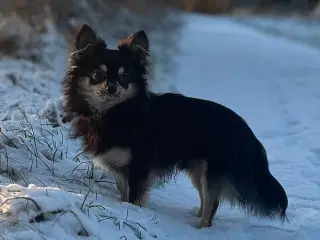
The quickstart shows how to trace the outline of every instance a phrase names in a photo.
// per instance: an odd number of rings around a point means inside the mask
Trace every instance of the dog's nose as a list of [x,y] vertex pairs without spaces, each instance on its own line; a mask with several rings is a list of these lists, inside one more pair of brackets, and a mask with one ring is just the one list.
[[108,88],[107,89],[110,94],[114,94],[117,90],[117,85],[113,83],[108,83]]

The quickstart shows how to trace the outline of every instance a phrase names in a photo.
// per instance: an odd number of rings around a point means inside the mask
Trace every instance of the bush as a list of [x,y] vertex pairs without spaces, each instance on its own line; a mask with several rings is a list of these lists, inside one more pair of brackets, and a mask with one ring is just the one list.
[[26,22],[22,19],[16,14],[12,12],[11,16],[5,17],[1,19],[0,24],[0,51],[3,56],[11,56],[9,57],[28,59],[34,61],[39,60],[39,45],[41,45],[39,36],[35,30]]

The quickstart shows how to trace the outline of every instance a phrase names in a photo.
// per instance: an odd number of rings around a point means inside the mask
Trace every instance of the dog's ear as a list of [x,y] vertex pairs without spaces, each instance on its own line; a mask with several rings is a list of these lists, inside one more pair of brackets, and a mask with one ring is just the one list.
[[94,30],[86,24],[82,25],[76,37],[75,46],[76,50],[82,49],[86,47],[89,44],[95,44],[99,42],[103,42],[103,40],[98,36],[96,34]]
[[132,34],[124,39],[120,41],[120,43],[118,47],[120,49],[126,49],[131,51],[132,53],[137,54],[138,54],[142,61],[146,59],[146,58],[149,54],[149,42],[148,38],[146,34],[143,30],[141,30]]

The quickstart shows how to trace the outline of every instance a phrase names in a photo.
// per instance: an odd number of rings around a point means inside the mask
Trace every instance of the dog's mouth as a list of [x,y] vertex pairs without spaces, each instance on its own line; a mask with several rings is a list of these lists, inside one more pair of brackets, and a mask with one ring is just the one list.
[[113,87],[108,86],[108,87],[100,89],[97,93],[98,97],[99,95],[103,101],[105,101],[109,102],[117,99],[121,97],[121,91],[122,91],[120,86],[111,86]]
[[114,83],[109,83],[108,85],[104,85],[104,87],[101,86],[97,92],[97,95],[105,102],[111,102],[120,99],[124,98],[123,101],[132,95],[134,95],[132,83],[127,84],[126,86],[122,86],[121,84]]

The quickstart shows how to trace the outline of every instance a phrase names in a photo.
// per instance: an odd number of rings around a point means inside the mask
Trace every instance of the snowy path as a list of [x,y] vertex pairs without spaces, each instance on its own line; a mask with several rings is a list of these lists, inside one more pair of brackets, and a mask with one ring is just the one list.
[[[52,98],[52,105],[59,97],[61,88],[53,73],[47,73],[46,78],[39,82],[36,78],[43,78],[43,74],[23,75],[27,80],[29,90],[25,87],[20,89],[5,81],[0,84],[1,121],[2,129],[10,139],[15,138],[14,144],[0,136],[0,180],[1,187],[0,198],[0,238],[32,240],[43,239],[126,239],[130,240],[140,236],[146,239],[234,239],[241,240],[254,239],[263,240],[276,239],[301,240],[320,239],[320,147],[319,143],[320,131],[320,112],[316,110],[320,104],[320,84],[319,51],[284,39],[271,37],[238,24],[229,19],[188,16],[181,40],[181,54],[176,58],[180,65],[176,78],[170,81],[178,91],[190,96],[214,100],[231,108],[243,116],[266,147],[269,155],[271,172],[276,176],[286,189],[289,197],[288,217],[290,222],[283,225],[278,221],[262,220],[244,215],[240,210],[222,206],[218,211],[216,220],[211,228],[199,230],[192,227],[200,220],[193,216],[199,204],[198,195],[187,178],[183,176],[161,188],[153,189],[150,194],[150,200],[147,208],[139,208],[118,202],[119,195],[113,183],[113,179],[101,170],[90,171],[90,166],[85,158],[77,156],[80,143],[66,138],[67,132],[65,127],[53,129],[43,123],[37,112],[44,108],[45,99]],[[9,197],[26,196],[35,200],[41,209],[35,209],[31,203],[18,205],[16,200],[6,201]],[[16,72],[19,68],[8,61],[1,63],[0,76],[5,76],[6,71]],[[17,99],[23,103],[27,118],[17,110],[9,115]],[[40,212],[52,212],[35,223],[27,223]],[[23,186],[34,183],[26,188],[16,185],[7,185],[12,180]],[[170,86],[157,86],[162,90]],[[57,68],[63,68],[56,60]],[[36,86],[37,92],[30,95]],[[82,194],[70,194],[71,191]],[[30,165],[34,166],[30,172]]]
[[[290,221],[282,226],[275,222],[249,219],[245,218],[237,219],[235,210],[225,209],[218,211],[216,225],[207,232],[218,239],[268,239],[272,237],[283,239],[317,239],[320,235],[320,149],[318,140],[320,136],[320,113],[318,109],[320,102],[320,71],[319,64],[320,58],[319,51],[281,38],[275,38],[252,30],[224,19],[216,20],[196,16],[188,19],[190,23],[184,31],[181,46],[183,56],[179,60],[181,68],[177,87],[178,91],[194,97],[211,99],[231,107],[245,118],[266,147],[269,154],[271,170],[286,188],[289,198],[289,207],[288,214]],[[183,190],[178,194],[186,209],[191,208],[195,203],[188,191]],[[190,207],[185,206],[190,201]],[[171,207],[170,202],[165,203]]]

